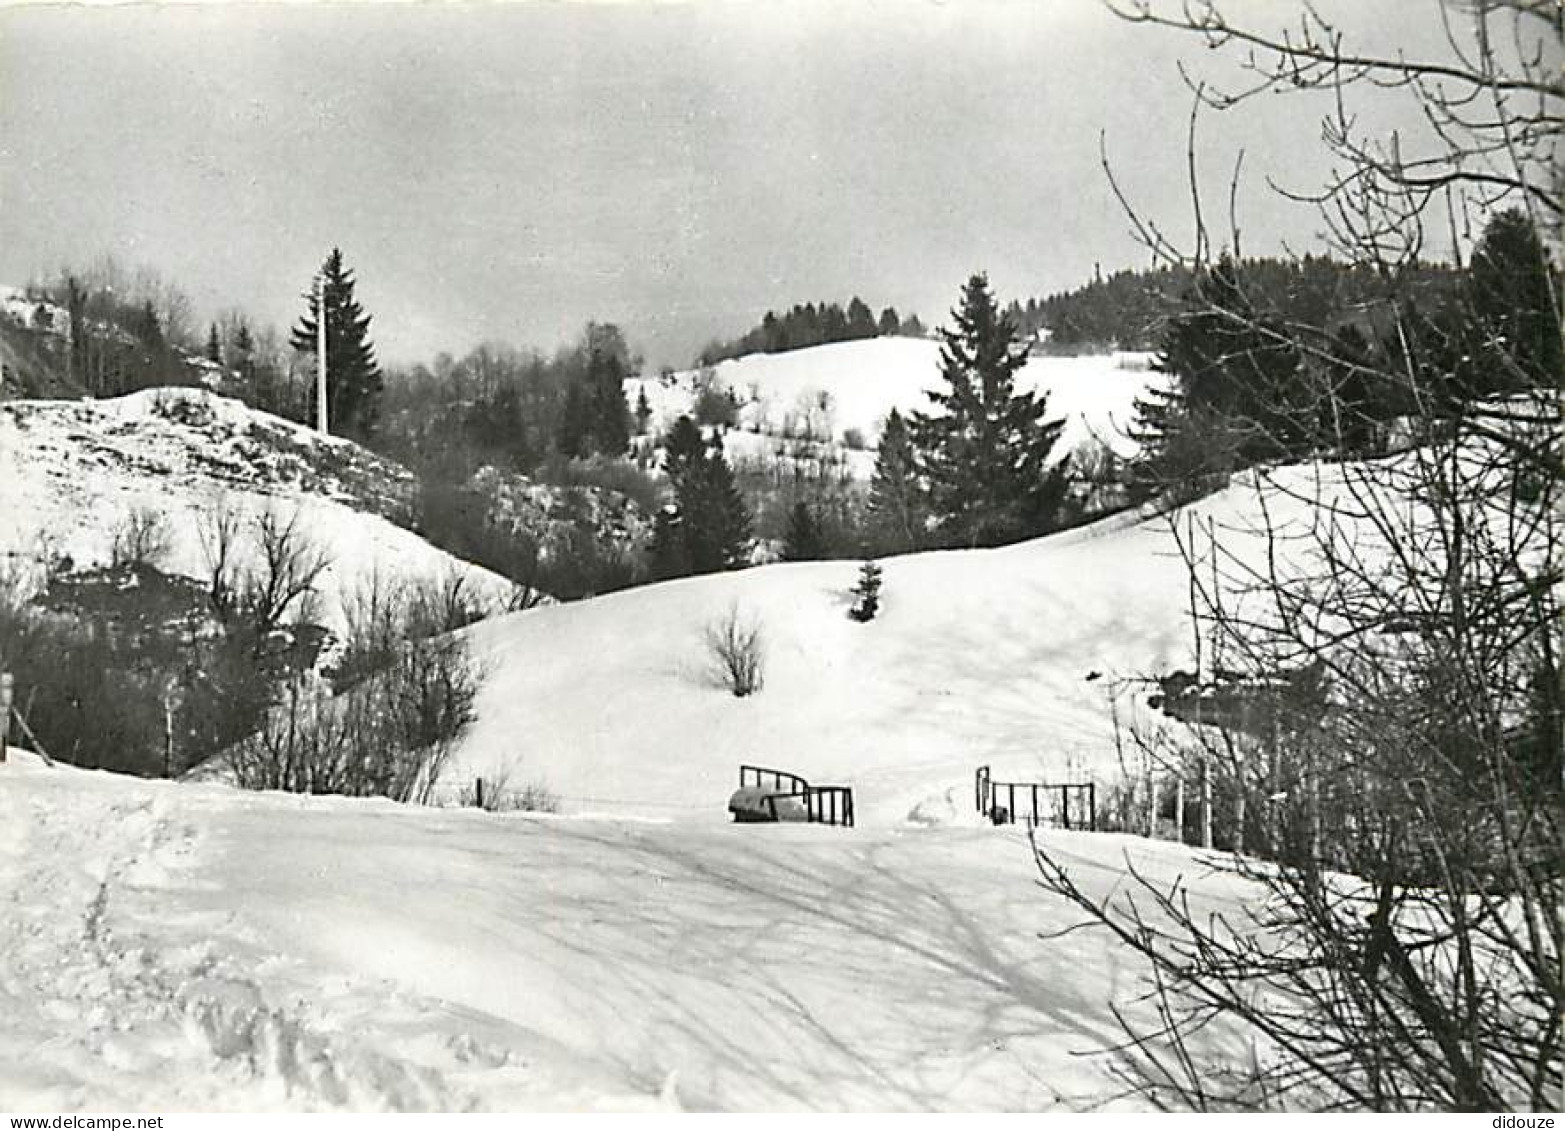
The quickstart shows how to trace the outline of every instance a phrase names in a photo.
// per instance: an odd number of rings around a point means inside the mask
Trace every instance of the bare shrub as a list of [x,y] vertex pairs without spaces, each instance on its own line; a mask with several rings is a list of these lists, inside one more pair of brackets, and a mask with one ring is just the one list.
[[327,681],[312,678],[294,680],[258,730],[229,754],[237,783],[248,788],[385,797],[404,802],[428,803],[453,748],[472,721],[481,673],[461,635],[435,631],[450,608],[451,589],[436,581],[391,585],[375,574],[345,605],[346,631],[342,655]]
[[477,783],[463,786],[457,793],[457,803],[463,807],[480,807],[489,812],[532,812],[557,813],[560,809],[560,797],[541,782],[533,781],[518,788],[510,786],[510,771],[508,767],[491,777],[483,777],[481,792]]
[[735,602],[725,615],[707,626],[703,635],[714,678],[736,697],[742,698],[758,692],[763,687],[764,645],[761,627],[758,621],[745,622]]
[[166,517],[161,513],[150,508],[138,508],[127,515],[113,530],[109,564],[116,568],[127,566],[158,566],[171,549],[172,537]]
[[509,613],[527,611],[545,604],[548,600],[548,595],[531,584],[513,581],[505,596],[504,611]]
[[524,811],[537,812],[557,813],[561,807],[558,795],[541,783],[529,783],[510,796],[515,800],[512,808]]

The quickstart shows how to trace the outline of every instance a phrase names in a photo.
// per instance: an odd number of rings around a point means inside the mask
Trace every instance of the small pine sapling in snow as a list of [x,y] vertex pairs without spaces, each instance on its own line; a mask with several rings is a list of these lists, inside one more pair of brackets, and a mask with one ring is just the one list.
[[862,564],[858,583],[852,591],[858,599],[856,603],[849,611],[850,618],[860,622],[866,622],[873,619],[878,611],[882,572],[881,567],[875,561],[867,561]]

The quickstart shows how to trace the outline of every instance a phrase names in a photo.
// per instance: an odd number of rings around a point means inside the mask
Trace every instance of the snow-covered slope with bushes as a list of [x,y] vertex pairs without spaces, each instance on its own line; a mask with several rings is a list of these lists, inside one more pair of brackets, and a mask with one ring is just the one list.
[[[831,444],[846,460],[855,476],[866,480],[873,471],[873,451],[886,415],[894,408],[905,414],[931,408],[925,392],[940,387],[938,342],[926,339],[884,337],[817,346],[774,354],[759,353],[722,362],[711,371],[711,380],[738,399],[738,421],[728,440],[732,456],[753,457],[788,448],[788,444],[808,437]],[[1124,434],[1132,419],[1132,402],[1157,375],[1148,372],[1144,354],[1094,356],[1030,358],[1017,377],[1018,387],[1049,393],[1049,418],[1063,418],[1066,424],[1056,451],[1061,457],[1078,445],[1098,438],[1125,455],[1136,447]],[[660,432],[680,414],[692,412],[703,376],[699,370],[627,382],[627,397],[633,408],[644,391],[651,412],[650,431]]]
[[[861,823],[973,821],[971,793],[975,768],[990,763],[997,777],[1057,781],[1114,774],[1117,762],[1111,693],[1123,724],[1144,707],[1148,686],[1124,683],[1190,664],[1189,578],[1168,517],[1125,513],[1076,530],[1001,549],[937,552],[883,559],[880,613],[866,624],[848,618],[858,562],[783,564],[656,585],[475,626],[473,638],[489,672],[475,724],[447,777],[455,784],[481,776],[516,787],[543,783],[568,811],[625,813],[720,823],[741,762],[793,770],[815,783],[853,785]],[[1316,467],[1275,471],[1281,486],[1257,493],[1253,474],[1180,514],[1181,528],[1216,521],[1237,559],[1263,563],[1263,542],[1242,532],[1260,527],[1262,499],[1274,523],[1308,521]],[[733,611],[762,632],[764,688],[738,699],[715,680],[703,632]]]
[[162,549],[155,564],[168,572],[199,578],[206,569],[201,537],[219,510],[231,511],[243,525],[269,511],[285,521],[299,516],[299,529],[326,553],[331,563],[322,581],[325,617],[335,617],[335,596],[358,585],[376,571],[387,577],[439,579],[457,571],[483,594],[498,599],[507,588],[499,576],[449,556],[399,524],[412,514],[416,485],[409,471],[345,439],[320,436],[308,429],[203,390],[162,387],[108,400],[0,401],[0,555],[22,573],[67,564],[79,569],[106,564],[132,515],[157,515]]

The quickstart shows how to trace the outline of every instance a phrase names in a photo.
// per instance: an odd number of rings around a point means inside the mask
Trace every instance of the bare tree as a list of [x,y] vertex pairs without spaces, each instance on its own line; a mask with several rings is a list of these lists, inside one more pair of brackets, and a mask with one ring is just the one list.
[[219,496],[197,532],[205,567],[208,601],[218,619],[226,622],[233,613],[237,599],[239,541],[242,529],[242,519],[226,496]]
[[[1565,784],[1562,780],[1558,588],[1562,578],[1554,521],[1560,502],[1559,372],[1546,383],[1510,382],[1504,396],[1452,395],[1452,373],[1476,348],[1493,368],[1522,372],[1515,349],[1462,301],[1433,333],[1399,289],[1433,222],[1459,233],[1500,206],[1522,207],[1548,246],[1559,247],[1558,144],[1565,111],[1561,58],[1565,12],[1558,4],[1517,0],[1443,5],[1450,57],[1431,61],[1361,53],[1313,8],[1288,32],[1235,25],[1215,3],[1121,8],[1127,18],[1185,30],[1219,50],[1239,50],[1254,86],[1225,93],[1191,80],[1199,105],[1221,111],[1246,99],[1306,88],[1332,92],[1336,109],[1323,134],[1344,170],[1319,192],[1293,194],[1320,207],[1337,250],[1382,272],[1386,295],[1368,315],[1390,345],[1353,360],[1346,373],[1395,392],[1411,442],[1393,456],[1252,469],[1244,521],[1196,523],[1182,510],[1171,517],[1191,578],[1191,608],[1199,632],[1194,671],[1164,689],[1161,706],[1190,727],[1186,757],[1209,770],[1222,843],[1251,853],[1210,857],[1212,867],[1244,880],[1255,897],[1244,911],[1226,916],[1201,912],[1184,882],[1160,883],[1133,870],[1131,893],[1103,903],[1087,896],[1043,842],[1036,853],[1042,881],[1147,960],[1158,1025],[1132,1028],[1129,1055],[1137,1083],[1154,1102],[1208,1109],[1265,1105],[1386,1110],[1557,1108],[1565,1094],[1560,1042],[1565,1021]],[[1364,410],[1342,392],[1342,373],[1319,334],[1224,307],[1213,312],[1296,350],[1319,417],[1342,437]],[[1415,157],[1404,141],[1373,142],[1354,133],[1351,96],[1369,86],[1414,98],[1431,130]],[[1202,1062],[1194,1035],[1219,1017],[1240,1026],[1257,1052],[1243,1073],[1214,1076]],[[1198,199],[1195,246],[1184,252],[1132,210],[1135,227],[1158,253],[1202,265],[1212,249]],[[1554,263],[1536,265],[1557,288]]]
[[138,508],[126,515],[113,532],[110,558],[112,566],[154,566],[160,563],[171,549],[172,539],[167,520],[163,513],[151,508]]
[[254,532],[260,565],[248,575],[243,601],[247,618],[258,636],[265,637],[282,625],[289,614],[302,608],[330,563],[325,550],[311,540],[301,521],[301,511],[296,509],[285,519],[273,510],[264,511],[255,519]]

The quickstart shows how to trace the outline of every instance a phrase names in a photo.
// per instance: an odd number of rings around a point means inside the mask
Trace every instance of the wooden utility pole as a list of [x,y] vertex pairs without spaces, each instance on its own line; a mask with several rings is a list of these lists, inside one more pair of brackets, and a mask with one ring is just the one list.
[[317,328],[317,352],[318,356],[316,390],[317,402],[316,425],[318,432],[329,435],[329,425],[327,383],[327,323],[326,276],[324,266],[318,277]]

